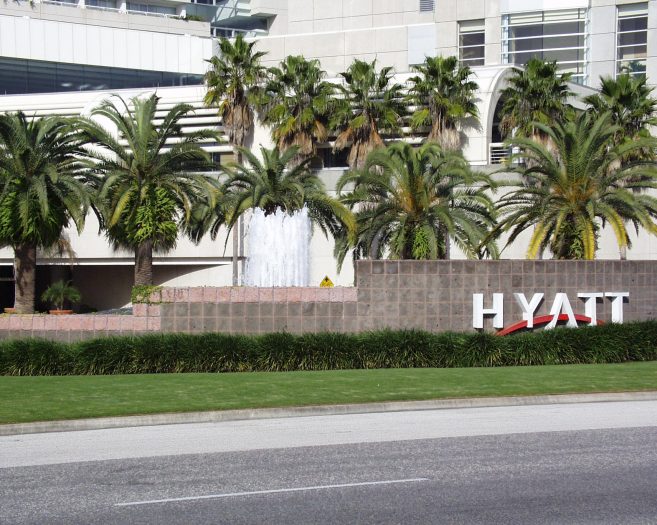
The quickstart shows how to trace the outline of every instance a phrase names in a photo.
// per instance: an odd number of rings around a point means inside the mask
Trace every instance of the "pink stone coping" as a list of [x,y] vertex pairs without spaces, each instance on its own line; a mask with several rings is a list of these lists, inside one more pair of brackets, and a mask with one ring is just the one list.
[[[159,315],[159,304],[156,310],[153,305],[144,310],[143,316],[125,315],[107,315],[85,314],[61,315],[33,314],[16,314],[4,316],[0,316],[0,330],[13,330],[26,332],[37,331],[85,331],[130,333],[136,331],[156,331],[160,330]],[[148,312],[157,313],[157,322],[149,323]]]
[[[225,302],[242,303],[255,303],[262,302],[271,303],[306,302],[357,302],[357,287],[337,287],[331,288],[309,287],[189,287],[187,288],[164,288],[160,291],[159,302],[168,303],[188,302],[193,303],[221,303]],[[154,316],[160,314],[142,307],[146,305],[135,305],[133,312],[135,316]]]

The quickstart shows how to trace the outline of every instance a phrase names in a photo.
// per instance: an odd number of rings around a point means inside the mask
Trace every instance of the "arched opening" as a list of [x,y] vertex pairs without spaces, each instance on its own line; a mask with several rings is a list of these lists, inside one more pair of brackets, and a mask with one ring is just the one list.
[[501,164],[507,159],[510,153],[510,149],[503,144],[507,137],[505,133],[502,132],[501,123],[503,114],[504,98],[500,96],[495,106],[490,131],[489,154],[489,160],[490,164]]

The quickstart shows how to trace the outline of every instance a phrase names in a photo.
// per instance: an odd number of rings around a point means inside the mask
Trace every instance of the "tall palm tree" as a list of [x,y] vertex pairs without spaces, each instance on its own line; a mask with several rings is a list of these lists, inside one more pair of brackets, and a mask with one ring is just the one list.
[[456,57],[426,57],[424,63],[413,68],[420,74],[409,79],[412,83],[409,99],[417,108],[411,119],[411,123],[414,128],[426,127],[430,128],[428,140],[437,143],[446,149],[453,150],[460,149],[462,142],[458,126],[475,126],[479,124],[476,102],[477,83],[471,79],[472,71],[467,65],[461,65]]
[[[650,136],[650,127],[657,125],[657,100],[651,96],[653,89],[647,86],[645,78],[624,73],[615,78],[607,77],[600,77],[600,92],[589,96],[583,100],[589,105],[588,111],[598,116],[606,113],[610,114],[612,124],[619,126],[614,137],[614,143],[619,144],[628,139],[633,140]],[[643,152],[654,159],[654,150]]]
[[265,88],[267,99],[264,122],[272,126],[272,136],[280,150],[285,150],[292,146],[297,146],[301,159],[317,155],[317,142],[324,142],[329,138],[328,121],[335,102],[335,85],[324,80],[325,73],[321,68],[318,60],[307,60],[302,56],[287,56],[278,67],[268,69],[271,79]]
[[[354,257],[380,258],[387,254],[391,259],[438,259],[447,257],[447,237],[451,238],[469,257],[478,257],[482,250],[482,244],[495,224],[494,204],[486,191],[493,184],[488,176],[471,170],[466,160],[458,153],[442,149],[437,144],[428,142],[417,149],[406,143],[399,143],[371,152],[363,170],[346,172],[338,183],[339,192],[347,185],[353,185],[354,189],[343,196],[343,202],[356,210],[357,242]],[[346,244],[339,244],[336,251],[340,264],[349,248]],[[494,256],[497,252],[493,242],[484,247]]]
[[23,113],[0,115],[0,246],[8,246],[14,249],[15,299],[14,305],[18,313],[29,313],[34,311],[36,262],[37,248],[51,248],[59,242],[64,228],[73,223],[78,231],[82,230],[90,201],[90,192],[83,179],[84,173],[82,139],[70,126],[69,122],[59,118],[28,119]]
[[213,186],[205,176],[192,173],[208,166],[209,158],[199,145],[202,140],[216,137],[215,133],[205,130],[182,134],[180,120],[192,113],[193,107],[179,103],[162,116],[157,116],[159,99],[155,94],[147,98],[133,97],[128,104],[118,96],[116,101],[105,100],[91,114],[106,119],[118,130],[118,138],[114,133],[91,119],[82,119],[80,125],[85,135],[100,148],[90,149],[89,154],[95,161],[94,172],[101,177],[98,202],[108,237],[118,247],[126,247],[135,251],[134,285],[153,285],[153,251],[168,251],[176,245],[180,223],[189,222],[194,204],[203,199],[212,200]]
[[[237,162],[242,163],[240,149],[253,129],[254,117],[254,108],[262,103],[262,85],[266,78],[266,70],[261,64],[261,59],[267,53],[254,51],[255,42],[248,42],[239,33],[233,41],[226,38],[219,39],[219,55],[215,55],[209,61],[209,68],[205,76],[207,91],[203,101],[209,106],[218,107],[222,122],[234,151]],[[238,254],[240,243],[238,235],[233,235],[233,254],[232,258],[233,274],[233,285],[238,285]]]
[[262,84],[266,76],[266,70],[261,64],[261,59],[267,53],[254,51],[255,42],[247,42],[242,35],[237,35],[234,41],[224,38],[219,39],[219,54],[208,60],[209,68],[205,76],[205,82],[207,89],[204,101],[207,106],[217,107],[230,142],[238,157],[239,153],[237,148],[244,147],[247,136],[253,128],[254,116],[254,108],[258,101],[261,91]]
[[508,80],[509,86],[501,91],[501,97],[503,103],[502,112],[503,116],[500,125],[503,136],[509,136],[513,134],[528,137],[543,138],[534,123],[551,125],[560,120],[572,109],[568,102],[568,98],[573,95],[567,85],[573,75],[569,73],[559,73],[557,63],[544,61],[534,57],[529,60],[523,69],[514,68],[513,76]]
[[[324,185],[317,173],[308,168],[312,159],[308,158],[298,163],[292,162],[298,155],[298,148],[294,146],[283,151],[276,147],[270,150],[263,147],[260,150],[262,161],[246,148],[241,151],[247,164],[234,164],[226,170],[227,177],[223,191],[226,204],[226,223],[230,229],[234,226],[238,218],[248,210],[259,208],[263,210],[266,216],[273,214],[279,209],[288,214],[307,208],[311,221],[326,234],[330,233],[334,235],[343,230],[347,232],[347,237],[352,238],[355,227],[353,215],[342,203],[328,195]],[[220,224],[216,221],[211,228],[211,234],[215,237]]]
[[393,68],[383,67],[379,73],[376,69],[376,61],[368,62],[356,59],[342,76],[346,83],[338,87],[343,96],[342,102],[336,106],[331,123],[332,128],[339,131],[335,143],[335,149],[350,148],[348,160],[351,169],[362,167],[369,153],[375,149],[384,145],[381,133],[385,132],[392,133],[399,132],[402,118],[406,111],[402,93],[402,86],[393,80]]
[[597,117],[584,113],[551,126],[535,123],[536,128],[551,140],[555,148],[548,148],[539,141],[521,137],[514,138],[512,144],[519,149],[518,156],[530,160],[526,167],[511,168],[523,176],[520,182],[513,184],[517,189],[504,196],[498,203],[502,216],[500,223],[501,230],[510,232],[508,243],[512,242],[526,229],[534,227],[527,253],[528,258],[536,258],[548,246],[556,259],[594,259],[600,228],[608,223],[613,228],[619,248],[630,245],[626,224],[632,223],[637,231],[641,227],[656,235],[657,200],[643,191],[657,188],[657,169],[654,163],[647,161],[623,163],[617,161],[645,147],[655,147],[655,140],[647,138],[614,145],[613,138],[620,128],[613,125],[609,113]]

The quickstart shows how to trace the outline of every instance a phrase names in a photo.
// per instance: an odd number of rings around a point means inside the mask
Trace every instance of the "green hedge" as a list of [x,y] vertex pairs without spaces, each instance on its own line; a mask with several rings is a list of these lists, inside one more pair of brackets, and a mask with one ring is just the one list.
[[546,331],[501,337],[485,333],[431,333],[420,331],[382,331],[357,334],[326,333],[298,335],[276,333],[258,336],[211,334],[194,335],[178,334],[163,334],[135,337],[103,338],[68,344],[36,339],[8,340],[0,342],[0,375],[132,374],[137,373],[277,371],[377,368],[438,367],[478,367],[551,364],[606,363],[657,360],[657,321]]

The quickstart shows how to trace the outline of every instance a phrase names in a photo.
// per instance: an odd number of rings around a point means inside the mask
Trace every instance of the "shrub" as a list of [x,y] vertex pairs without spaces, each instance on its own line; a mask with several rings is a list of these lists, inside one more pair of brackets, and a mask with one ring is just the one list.
[[136,337],[101,338],[68,344],[36,339],[0,341],[0,375],[128,374],[143,373],[274,371],[431,367],[483,367],[554,364],[605,363],[657,360],[657,320],[630,324],[580,328],[575,330],[560,328],[553,330],[502,337],[487,333],[430,333],[422,331],[395,331],[387,330],[357,334],[322,333],[297,335],[281,333],[254,336],[211,333],[198,335],[180,334],[158,334]]

